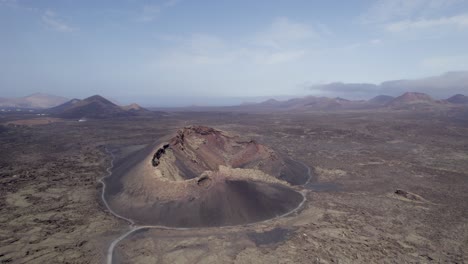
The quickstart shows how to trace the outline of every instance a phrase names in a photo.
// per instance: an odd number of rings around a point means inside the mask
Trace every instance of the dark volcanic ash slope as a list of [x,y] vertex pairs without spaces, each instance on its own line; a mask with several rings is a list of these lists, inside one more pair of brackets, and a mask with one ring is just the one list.
[[232,180],[226,179],[215,182],[210,182],[209,185],[199,186],[198,191],[191,188],[189,192],[193,195],[183,196],[177,199],[154,201],[143,207],[129,207],[122,211],[126,215],[135,220],[136,223],[150,225],[160,225],[174,227],[194,227],[227,226],[257,222],[285,214],[295,208],[302,202],[303,198],[301,194],[287,187],[280,184],[275,184],[245,180]]
[[378,95],[368,101],[369,103],[379,105],[383,105],[387,104],[393,100],[394,99],[395,99],[394,97],[386,95]]
[[216,129],[198,126],[181,129],[167,143],[147,148],[116,164],[112,177],[106,181],[107,188],[105,196],[112,209],[119,214],[132,219],[138,224],[180,227],[197,227],[233,225],[250,223],[268,219],[287,213],[297,207],[304,199],[302,195],[291,188],[287,180],[293,184],[307,180],[308,174],[306,166],[288,159],[284,159],[268,147]]
[[448,102],[455,104],[468,104],[468,96],[466,96],[461,94],[457,94],[447,99]]

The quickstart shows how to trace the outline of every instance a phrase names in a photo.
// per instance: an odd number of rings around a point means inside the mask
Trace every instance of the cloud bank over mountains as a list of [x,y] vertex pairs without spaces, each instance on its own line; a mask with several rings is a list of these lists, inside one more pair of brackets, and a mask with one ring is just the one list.
[[366,99],[381,94],[396,96],[408,91],[428,93],[436,98],[443,98],[455,94],[468,94],[468,71],[457,71],[455,72],[448,72],[439,76],[436,76],[411,80],[393,80],[380,83],[382,84],[360,83],[349,83],[335,82],[327,84],[314,85],[307,88],[317,94],[322,94],[332,96],[342,96],[347,98],[360,99]]

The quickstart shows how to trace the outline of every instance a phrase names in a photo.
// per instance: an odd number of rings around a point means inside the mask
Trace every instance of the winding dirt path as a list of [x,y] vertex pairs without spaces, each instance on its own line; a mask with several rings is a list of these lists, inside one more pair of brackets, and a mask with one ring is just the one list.
[[[105,198],[106,185],[105,180],[106,178],[111,177],[114,164],[115,155],[105,147],[105,151],[112,157],[109,167],[106,168],[107,174],[98,181],[103,185],[102,189],[101,198],[104,204],[109,212],[116,217],[121,219],[129,223],[129,230],[123,234],[112,241],[107,251],[106,260],[107,264],[113,264],[113,255],[114,249],[118,244],[121,241],[136,231],[143,229],[147,229],[151,228],[155,229],[172,230],[195,230],[213,228],[219,229],[235,227],[233,226],[209,227],[183,228],[171,227],[164,226],[150,225],[141,226],[135,225],[135,222],[131,219],[120,215],[113,211],[109,205]],[[276,220],[287,216],[296,212],[303,206],[307,199],[303,192],[299,192],[303,197],[303,199],[299,205],[295,208],[290,211],[276,217],[253,223],[245,224],[242,226],[249,226],[270,221]],[[310,167],[303,163],[298,162],[307,167],[308,179],[302,186],[306,185],[311,179],[311,171]]]

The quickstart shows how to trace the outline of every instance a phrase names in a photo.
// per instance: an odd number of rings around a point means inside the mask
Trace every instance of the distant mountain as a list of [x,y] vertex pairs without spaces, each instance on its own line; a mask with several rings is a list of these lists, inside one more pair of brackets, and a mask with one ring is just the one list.
[[73,99],[59,106],[48,109],[48,113],[52,115],[64,118],[89,118],[96,119],[131,116],[146,114],[150,114],[152,112],[136,104],[133,104],[128,106],[122,107],[115,104],[100,95],[95,95],[82,100]]
[[73,107],[73,106],[81,101],[80,99],[76,99],[76,98],[62,104],[51,108],[47,110],[48,112],[53,113],[57,113],[62,112]]
[[451,104],[447,103],[443,103],[445,102],[440,100],[435,100],[430,96],[424,93],[414,92],[407,92],[402,95],[397,97],[384,106],[396,110],[409,110],[428,111],[445,108],[447,107],[451,107]]
[[[272,106],[277,105],[281,102],[275,99],[269,99],[265,101],[260,103],[262,105],[266,106],[270,105]],[[250,105],[254,104],[256,103],[250,103]]]
[[426,103],[431,103],[436,102],[430,96],[424,93],[414,92],[407,92],[402,95],[397,97],[390,101],[387,105],[392,106],[400,105],[405,104]]
[[326,97],[309,96],[282,100],[270,99],[257,103],[244,103],[239,105],[219,107],[198,106],[175,108],[153,108],[154,110],[175,111],[193,111],[202,112],[206,111],[241,112],[303,112],[326,111],[368,110],[370,109],[395,110],[417,110],[422,111],[454,107],[466,101],[468,97],[461,95],[457,95],[445,100],[436,100],[427,94],[418,92],[406,92],[395,98],[388,95],[380,95],[368,100],[350,100],[339,97],[332,98]]
[[439,100],[435,100],[427,94],[418,92],[407,92],[395,98],[387,95],[379,95],[367,101],[361,100],[350,100],[338,97],[333,98],[310,96],[290,99],[285,101],[280,101],[272,99],[256,104],[242,105],[224,108],[224,110],[241,111],[259,111],[263,112],[288,111],[296,112],[319,111],[355,110],[376,109],[385,108],[389,109],[410,110],[428,110],[437,108],[450,107],[454,104],[461,104],[468,103],[468,97],[461,95],[456,95],[444,101]]
[[279,101],[274,99],[270,99],[256,104],[242,105],[235,107],[231,107],[229,108],[235,110],[252,111],[304,111],[327,110],[352,109],[357,109],[362,108],[366,106],[366,101],[353,101],[338,97],[334,98],[323,97],[309,96],[298,98],[294,98],[287,100],[283,101]]
[[394,99],[394,97],[386,95],[379,95],[369,100],[368,102],[372,104],[383,105],[387,104]]
[[454,104],[468,104],[468,96],[466,96],[461,94],[457,94],[445,100],[447,101]]
[[336,102],[347,103],[352,101],[344,98],[338,97],[334,98],[334,99]]
[[332,110],[341,109],[346,105],[348,105],[350,101],[347,100],[345,101],[340,98],[315,97],[309,97],[307,98],[307,102],[306,104],[302,106],[297,108],[297,110]]
[[15,98],[0,98],[0,107],[22,108],[39,109],[43,109],[53,107],[64,103],[68,101],[69,99],[63,97],[52,95],[41,93],[36,93],[31,95],[23,97]]
[[126,106],[121,106],[122,109],[127,111],[138,112],[152,112],[148,110],[135,103],[134,103]]

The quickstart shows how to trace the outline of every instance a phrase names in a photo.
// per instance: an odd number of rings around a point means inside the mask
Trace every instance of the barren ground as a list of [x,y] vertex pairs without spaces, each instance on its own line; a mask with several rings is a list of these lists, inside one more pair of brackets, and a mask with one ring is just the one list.
[[[246,226],[184,230],[143,229],[132,234],[117,245],[114,253],[116,262],[127,263],[386,263],[468,263],[468,122],[465,115],[453,116],[449,113],[369,112],[344,112],[337,113],[279,114],[179,113],[171,116],[151,119],[122,119],[81,122],[69,121],[30,126],[0,126],[0,263],[101,263],[105,261],[107,249],[111,241],[128,230],[128,224],[108,213],[101,201],[101,186],[97,181],[105,175],[111,159],[104,151],[105,146],[113,149],[122,156],[130,155],[135,150],[173,132],[178,128],[190,124],[206,125],[248,136],[312,168],[314,180],[307,185],[307,202],[302,210],[288,217]],[[28,119],[21,116],[2,116],[0,122]]]

